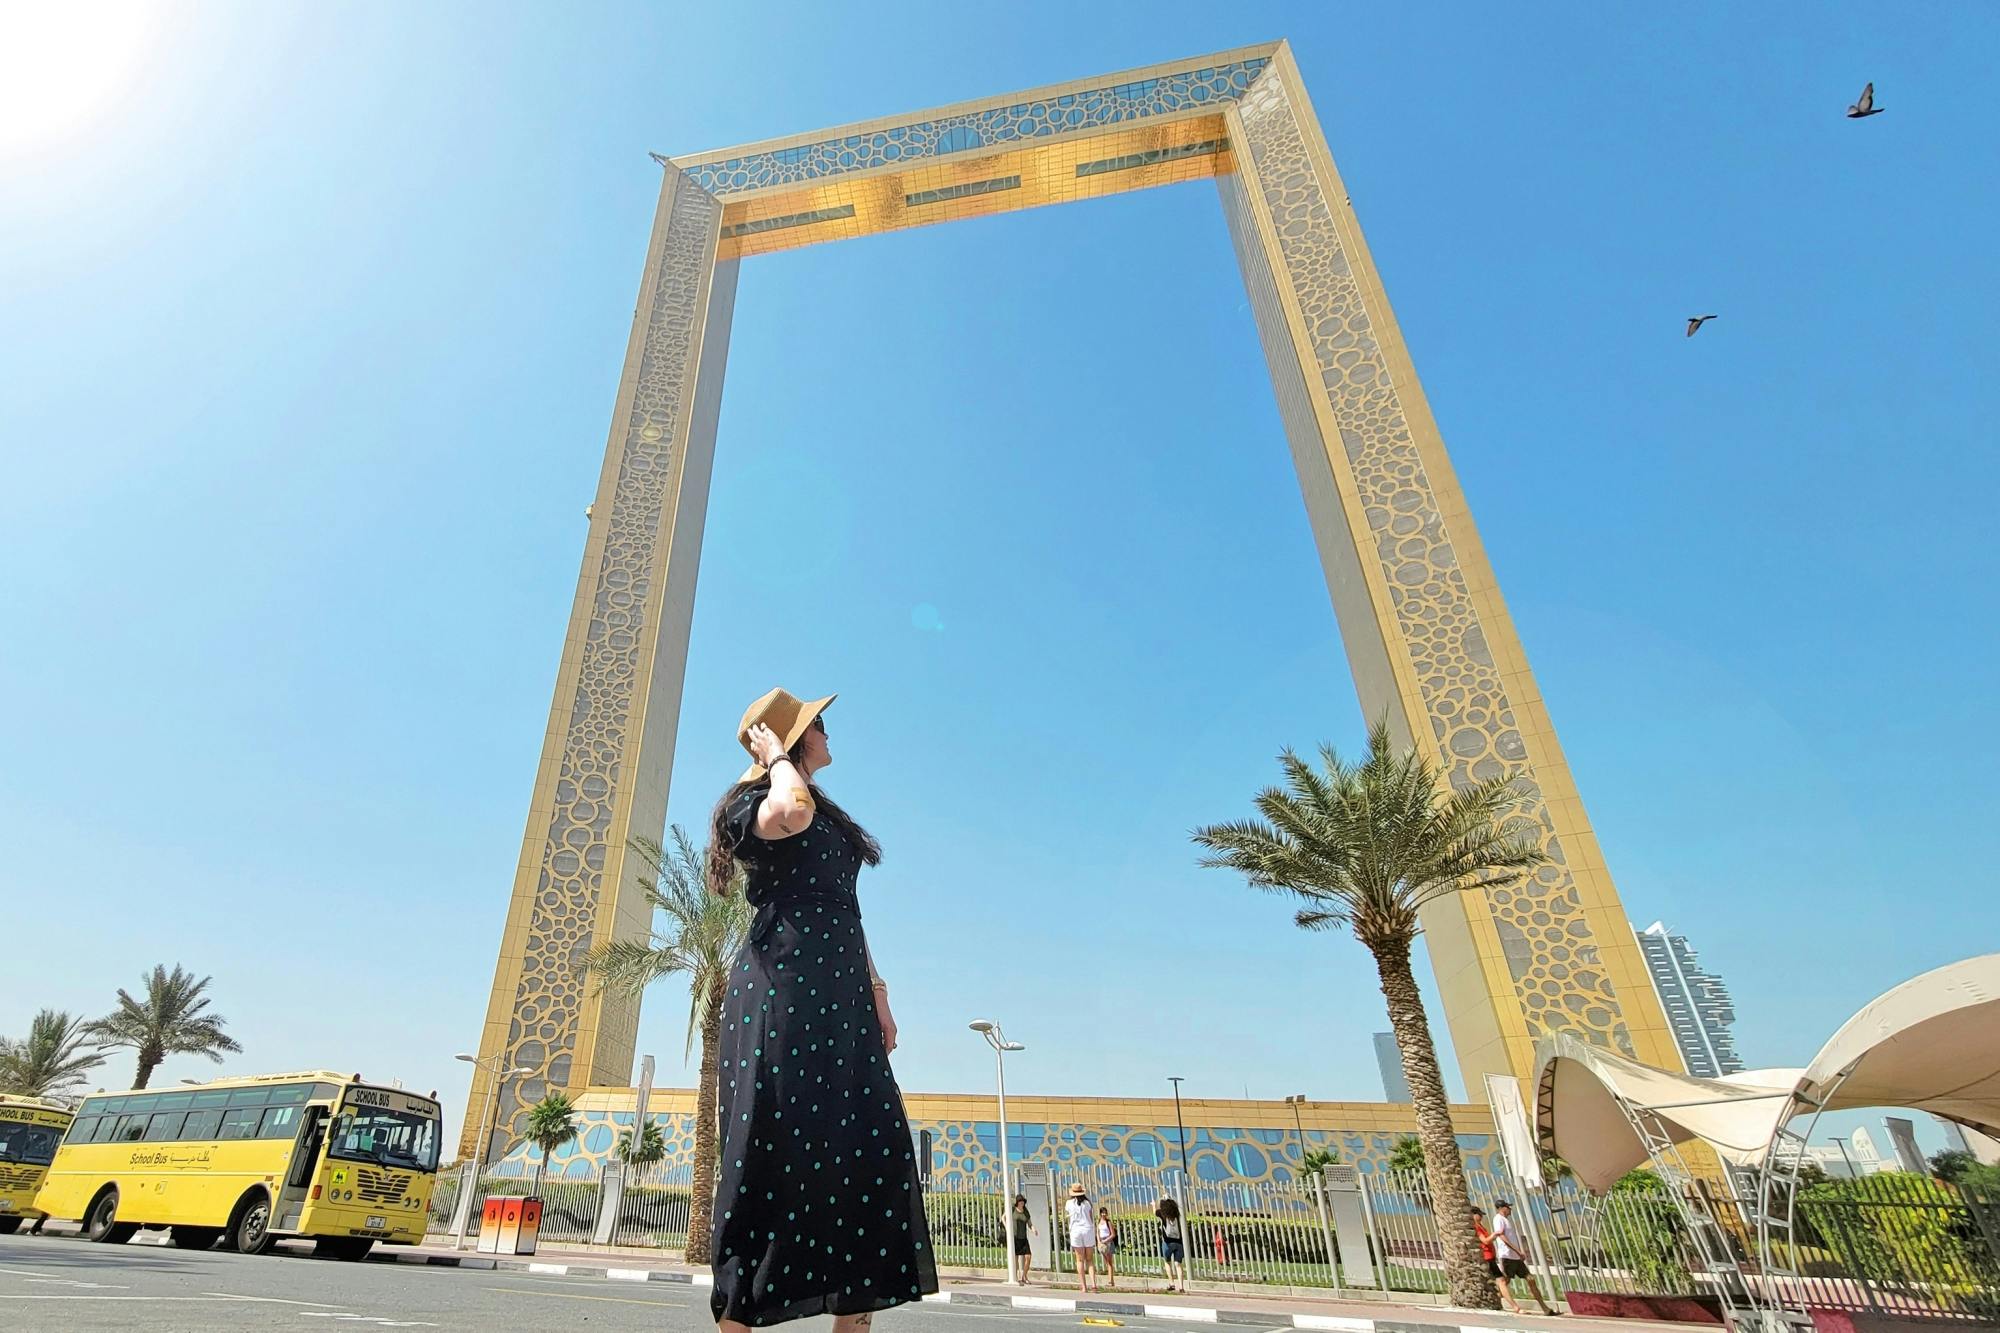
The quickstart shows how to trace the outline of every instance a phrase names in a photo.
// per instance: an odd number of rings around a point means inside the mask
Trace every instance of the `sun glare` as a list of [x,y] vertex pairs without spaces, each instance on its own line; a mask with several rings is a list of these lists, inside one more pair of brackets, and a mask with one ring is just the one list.
[[0,0],[0,158],[20,157],[60,147],[85,133],[132,86],[136,72],[159,34],[158,11],[153,5],[109,0]]

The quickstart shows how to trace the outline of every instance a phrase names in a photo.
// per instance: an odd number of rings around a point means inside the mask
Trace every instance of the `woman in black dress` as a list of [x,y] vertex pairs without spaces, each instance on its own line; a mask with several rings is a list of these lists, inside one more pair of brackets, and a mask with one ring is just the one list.
[[718,803],[710,833],[709,888],[725,893],[740,864],[756,914],[745,946],[732,967],[719,1052],[719,1163],[711,1310],[725,1333],[823,1313],[834,1314],[837,1333],[863,1329],[878,1311],[938,1290],[909,1126],[888,1058],[896,1043],[886,984],[875,969],[861,926],[855,879],[861,866],[879,863],[880,846],[810,779],[831,760],[823,714],[832,697],[808,703],[776,689],[750,706],[738,735],[756,762]]

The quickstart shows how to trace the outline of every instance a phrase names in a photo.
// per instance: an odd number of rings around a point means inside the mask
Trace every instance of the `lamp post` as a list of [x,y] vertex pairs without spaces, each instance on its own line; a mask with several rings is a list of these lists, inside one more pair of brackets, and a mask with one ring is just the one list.
[[1284,1101],[1293,1111],[1298,1144],[1301,1156],[1300,1170],[1304,1171],[1306,1149],[1303,1135],[1301,1109],[1306,1100],[1305,1094],[1296,1094],[1285,1097]]
[[977,1019],[968,1024],[970,1029],[979,1033],[995,1051],[999,1123],[999,1151],[1001,1166],[1001,1191],[1008,1285],[1019,1285],[1014,1256],[1015,1228],[1004,1079],[1004,1057],[1006,1053],[1026,1050],[1025,1044],[1006,1039],[999,1025],[989,1020]]
[[1184,1080],[1183,1076],[1169,1076],[1169,1081],[1174,1085],[1174,1096],[1176,1111],[1176,1119],[1182,1170],[1182,1208],[1186,1209],[1188,1190],[1191,1184],[1191,1177],[1189,1171],[1185,1129],[1182,1114],[1180,1085]]
[[[533,1072],[529,1068],[519,1067],[498,1071],[488,1068],[487,1062],[467,1053],[457,1053],[454,1058],[470,1064],[489,1073],[493,1077],[482,1104],[479,1136],[474,1145],[470,1176],[464,1188],[465,1196],[455,1209],[457,1215],[453,1232],[455,1247],[462,1249],[469,1229],[471,1193],[476,1190],[492,1130],[491,1118],[497,1109],[498,1094],[509,1078],[524,1077]],[[500,1056],[489,1057],[497,1063]]]
[[1842,1158],[1848,1168],[1850,1179],[1858,1179],[1860,1175],[1848,1151],[1846,1140],[1840,1137],[1834,1137],[1829,1140],[1838,1147]]

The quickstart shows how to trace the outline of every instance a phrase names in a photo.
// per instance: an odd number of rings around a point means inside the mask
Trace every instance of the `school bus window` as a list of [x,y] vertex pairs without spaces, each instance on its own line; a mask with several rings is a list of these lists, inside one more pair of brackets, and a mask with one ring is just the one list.
[[47,1166],[53,1159],[61,1133],[56,1128],[17,1122],[0,1122],[0,1162],[17,1163],[33,1166]]
[[103,1115],[93,1118],[88,1138],[73,1136],[73,1141],[84,1143],[102,1143],[110,1140],[118,1119],[117,1115]]
[[155,1113],[150,1116],[144,1135],[144,1141],[150,1142],[173,1141],[179,1138],[181,1127],[186,1117],[186,1113],[182,1111],[165,1111]]
[[236,1089],[229,1091],[226,1106],[232,1109],[246,1107],[262,1107],[268,1104],[272,1089],[268,1087],[250,1087]]
[[198,1091],[192,1094],[191,1105],[197,1108],[222,1108],[229,1104],[229,1092],[225,1090],[214,1090],[212,1091]]
[[256,1108],[243,1108],[231,1107],[224,1112],[218,1137],[223,1140],[235,1140],[257,1138],[257,1128],[263,1112]]
[[150,1112],[158,1108],[159,1094],[144,1094],[123,1099],[117,1107],[121,1112],[130,1113]]
[[97,1117],[86,1117],[80,1116],[71,1123],[67,1135],[67,1142],[85,1143],[90,1141],[90,1136],[96,1125]]
[[182,1133],[182,1139],[193,1141],[217,1139],[224,1111],[220,1109],[194,1110],[188,1114]]
[[142,1138],[149,1115],[143,1114],[128,1114],[119,1116],[112,1135],[112,1140],[121,1142],[138,1141]]
[[264,1112],[258,1138],[281,1139],[293,1137],[297,1130],[300,1114],[300,1106],[272,1106]]

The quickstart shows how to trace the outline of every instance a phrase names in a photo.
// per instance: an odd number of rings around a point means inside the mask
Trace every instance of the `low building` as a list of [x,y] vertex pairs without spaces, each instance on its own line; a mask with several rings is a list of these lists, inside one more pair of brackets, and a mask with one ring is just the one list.
[[[1303,1150],[1330,1149],[1368,1173],[1382,1168],[1397,1140],[1416,1134],[1416,1118],[1408,1103],[1307,1102],[1294,1123],[1293,1108],[1280,1100],[1184,1099],[1180,1104],[1188,1168],[1197,1183],[1284,1184],[1294,1179]],[[1085,1174],[1099,1180],[1134,1172],[1158,1179],[1179,1168],[1182,1147],[1172,1099],[1012,1096],[1008,1098],[1010,1160],[1045,1162],[1058,1181]],[[995,1100],[990,1094],[915,1094],[904,1098],[914,1134],[930,1134],[932,1186],[944,1190],[994,1188],[999,1176],[999,1137]],[[593,1179],[613,1157],[620,1137],[633,1126],[636,1092],[629,1088],[590,1088],[577,1096],[579,1135],[549,1158],[549,1175],[559,1178]],[[694,1092],[683,1089],[655,1089],[650,1095],[647,1118],[659,1124],[668,1149],[661,1171],[687,1170],[692,1158]],[[1462,1104],[1450,1108],[1468,1169],[1505,1173],[1487,1107]],[[540,1151],[524,1144],[514,1146],[494,1168],[497,1174],[531,1174]]]

